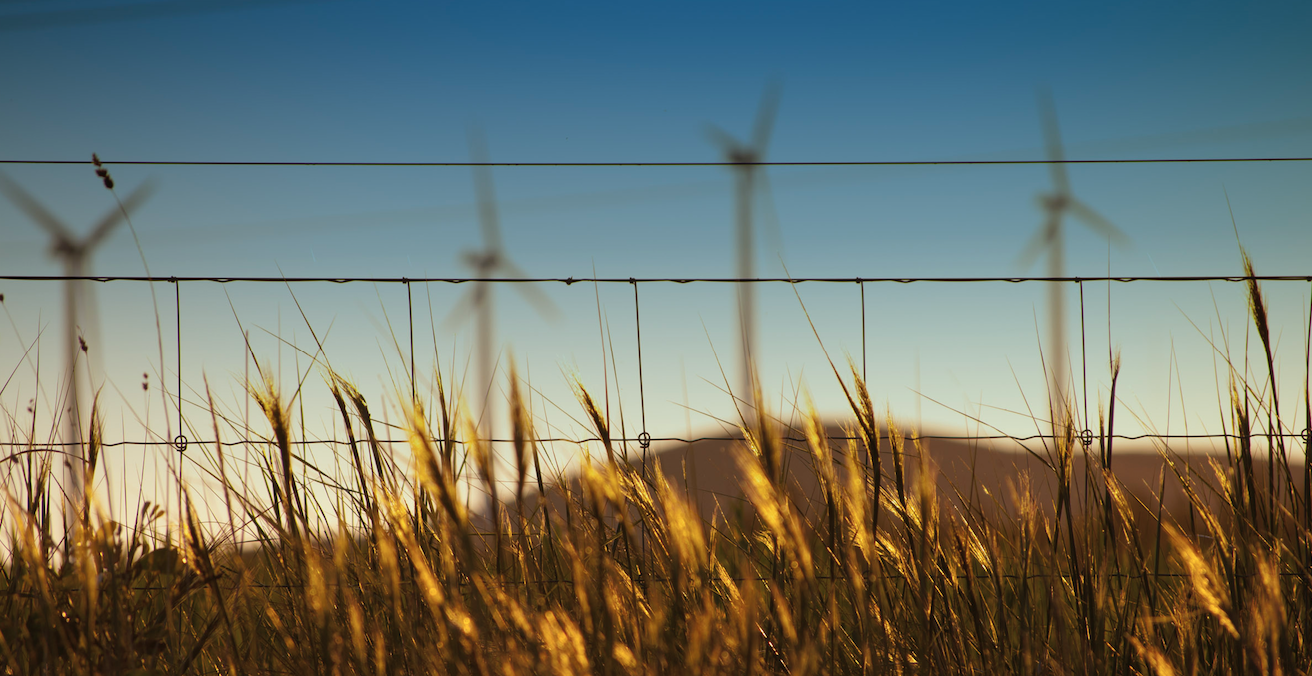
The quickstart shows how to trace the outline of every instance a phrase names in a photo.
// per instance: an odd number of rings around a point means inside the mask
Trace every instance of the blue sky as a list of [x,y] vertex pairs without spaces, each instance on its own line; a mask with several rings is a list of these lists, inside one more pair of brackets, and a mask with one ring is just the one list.
[[[702,161],[719,159],[703,130],[709,122],[745,136],[765,82],[778,78],[784,93],[769,157],[778,160],[1033,158],[1041,152],[1033,92],[1040,86],[1052,87],[1066,141],[1082,157],[1286,154],[1312,142],[1312,134],[1219,134],[1217,143],[1171,144],[1170,134],[1312,117],[1307,66],[1311,50],[1300,37],[1309,12],[1296,6],[1045,4],[982,8],[947,3],[892,9],[869,6],[537,5],[533,3],[446,7],[437,4],[338,0],[4,32],[3,148],[8,158],[119,158],[418,161],[467,159],[466,128],[477,123],[486,130],[493,159],[508,161]],[[471,192],[467,170],[123,168],[114,170],[125,185],[150,175],[166,188],[142,218],[141,230],[158,272],[311,274],[320,253],[346,274],[454,272],[457,258],[439,255],[403,264],[389,236],[362,244],[361,225],[383,218],[394,233],[433,248],[471,241],[477,232],[438,210],[469,205]],[[916,247],[920,229],[964,234],[962,250],[906,258],[905,274],[934,274],[970,259],[970,274],[1014,273],[1009,253],[1035,221],[1029,196],[1043,187],[1043,167],[971,169],[802,169],[774,171],[788,257],[798,275],[830,266],[827,236]],[[704,224],[731,206],[713,184],[729,182],[724,169],[516,169],[497,172],[498,191],[508,203],[506,231],[529,250],[550,253],[531,267],[545,275],[583,274],[596,261],[602,274],[628,275],[636,269],[628,248],[662,246],[677,234],[681,254],[636,262],[639,274],[660,275],[673,257],[686,272],[719,274],[725,236],[712,237]],[[1244,183],[1299,182],[1299,166],[1077,168],[1076,190],[1128,193],[1094,202],[1119,223],[1162,192],[1235,184],[1236,202],[1246,199]],[[70,221],[97,216],[107,200],[80,168],[11,168],[35,189],[48,184]],[[1170,225],[1138,229],[1136,240],[1159,266],[1173,261]],[[1016,192],[1014,225],[992,226],[979,213],[934,213],[948,201],[989,211]],[[120,236],[97,262],[100,272],[135,272],[140,267],[128,238]],[[95,5],[14,1],[6,16]],[[16,244],[41,244],[8,222]],[[1224,241],[1209,264],[1234,261]],[[320,220],[346,216],[346,224],[322,228]],[[532,218],[512,219],[517,199]],[[252,237],[249,229],[274,230],[275,238]],[[4,265],[42,264],[25,256]],[[623,196],[650,189],[646,200]],[[190,256],[204,240],[205,257]],[[1149,263],[1143,254],[1123,264]]]
[[[720,158],[704,132],[709,123],[746,137],[765,84],[778,81],[783,92],[768,156],[775,160],[1034,159],[1043,155],[1035,91],[1050,87],[1071,158],[1312,156],[1312,9],[1302,3],[650,3],[450,3],[329,1],[245,4],[236,9],[78,23],[79,12],[116,3],[14,0],[0,7],[0,159],[106,159],[123,191],[152,178],[160,190],[132,221],[153,275],[464,276],[460,253],[479,244],[473,187],[468,169],[115,167],[114,160],[465,161],[469,125],[483,128],[493,160],[533,162],[712,161]],[[775,168],[769,171],[788,270],[795,276],[1005,276],[1025,273],[1015,258],[1042,221],[1033,196],[1049,187],[1044,166]],[[720,167],[498,168],[494,172],[508,254],[533,276],[731,276],[732,210],[730,171]],[[1072,166],[1074,192],[1130,235],[1132,246],[1109,255],[1104,240],[1072,223],[1068,232],[1068,272],[1079,275],[1238,274],[1239,260],[1225,195],[1260,273],[1308,274],[1312,163]],[[1034,285],[867,287],[867,355],[874,394],[898,416],[959,433],[967,411],[1012,433],[1034,433],[1034,422],[1007,412],[1044,397],[1039,348],[1045,289]],[[1236,284],[1113,286],[1110,340],[1125,355],[1124,401],[1159,428],[1217,418],[1210,330],[1242,337],[1244,305]],[[642,288],[649,428],[659,437],[719,430],[713,417],[729,415],[714,355],[733,367],[732,289],[724,285]],[[498,338],[550,400],[572,411],[565,375],[602,387],[597,301],[611,327],[626,416],[636,396],[631,288],[544,287],[562,312],[546,322],[508,288],[498,291]],[[240,321],[263,356],[278,354],[277,334],[305,348],[309,333],[284,287],[185,285],[183,381],[196,392],[205,378],[235,408],[243,366]],[[392,399],[390,369],[403,372],[407,349],[395,348],[386,326],[407,313],[402,287],[297,286],[296,295],[319,333],[332,325],[328,356],[375,400]],[[122,435],[139,435],[134,419],[164,414],[136,395],[143,371],[160,378],[154,315],[145,286],[98,285],[103,381],[125,393],[111,416]],[[790,288],[761,290],[763,380],[777,403],[805,382],[823,411],[840,412],[840,395]],[[13,326],[0,329],[0,368],[14,369],[39,331],[47,365],[59,355],[59,289],[54,283],[3,283]],[[86,166],[7,165],[3,168],[75,228],[87,227],[114,203]],[[443,323],[464,287],[419,288],[416,361],[422,373],[439,360],[464,374],[473,335],[468,324]],[[810,285],[797,289],[834,358],[862,352],[857,287]],[[1282,344],[1282,392],[1301,393],[1308,285],[1268,286]],[[59,273],[41,235],[14,207],[0,199],[0,269],[11,275]],[[125,228],[98,250],[93,269],[102,274],[142,275],[142,260]],[[1087,350],[1107,361],[1108,290],[1090,285],[1086,291]],[[28,367],[0,395],[12,411],[39,394]],[[327,419],[326,394],[313,374],[307,387],[307,420]],[[1190,412],[1169,401],[1174,348]],[[1106,399],[1106,366],[1090,371],[1090,407]],[[762,274],[782,275],[778,252],[763,246],[756,252]],[[172,288],[160,284],[161,330],[172,335]],[[294,352],[283,347],[281,377],[295,380]],[[166,345],[169,379],[177,355]]]

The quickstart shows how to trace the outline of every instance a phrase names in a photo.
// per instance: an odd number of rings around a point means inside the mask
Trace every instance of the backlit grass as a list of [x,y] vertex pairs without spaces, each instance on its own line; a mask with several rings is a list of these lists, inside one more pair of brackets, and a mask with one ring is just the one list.
[[[112,523],[88,496],[65,542],[49,453],[33,472],[11,472],[2,519],[8,542],[0,574],[0,661],[11,674],[787,673],[1030,674],[1307,673],[1312,661],[1312,511],[1307,503],[1309,471],[1286,418],[1268,382],[1249,382],[1232,369],[1224,428],[1233,434],[1211,477],[1189,479],[1170,446],[1159,449],[1193,504],[1190,529],[1151,505],[1134,505],[1125,486],[1107,471],[1115,408],[1106,410],[1092,446],[1081,445],[1068,415],[1045,450],[1049,477],[1016,477],[1019,516],[938,492],[931,456],[876,412],[866,385],[854,372],[838,380],[850,403],[849,439],[832,440],[814,412],[797,429],[783,430],[758,396],[746,417],[738,463],[749,508],[709,520],[661,472],[645,472],[611,441],[610,422],[582,384],[577,389],[580,409],[601,441],[576,482],[547,472],[518,378],[510,376],[511,474],[491,519],[467,506],[469,484],[491,494],[500,481],[491,448],[439,379],[432,402],[401,400],[414,471],[397,468],[358,389],[333,374],[327,379],[349,442],[339,460],[349,481],[311,490],[293,451],[297,435],[284,393],[269,379],[248,386],[266,420],[263,480],[269,491],[253,491],[235,481],[225,447],[210,448],[223,499],[224,526],[202,525],[188,495],[174,508],[146,504],[131,523]],[[783,453],[799,437],[821,488],[821,508],[804,508],[788,490]],[[1275,370],[1261,289],[1253,282],[1249,301],[1271,381]],[[1056,481],[1053,504],[1041,504],[1026,487],[1039,479]],[[100,442],[93,423],[86,472],[95,476]],[[1072,465],[1090,462],[1087,485],[1072,486]],[[1072,491],[1088,492],[1077,511]],[[234,546],[252,531],[255,545]]]

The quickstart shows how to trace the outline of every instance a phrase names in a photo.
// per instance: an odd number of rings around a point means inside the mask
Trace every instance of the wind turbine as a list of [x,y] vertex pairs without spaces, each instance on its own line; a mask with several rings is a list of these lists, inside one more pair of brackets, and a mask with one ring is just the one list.
[[125,214],[143,203],[153,190],[148,183],[139,186],[118,206],[106,213],[87,235],[80,237],[18,184],[0,172],[0,192],[52,237],[51,254],[62,262],[64,271],[64,304],[69,405],[65,413],[65,443],[74,457],[73,462],[65,462],[68,480],[65,492],[71,505],[81,504],[84,491],[84,455],[81,387],[77,375],[78,352],[84,349],[78,328],[81,306],[89,295],[85,287],[85,280],[75,279],[89,274],[91,254],[124,218]]
[[[744,144],[723,130],[713,125],[708,127],[708,134],[713,142],[720,147],[735,176],[736,216],[735,236],[736,244],[736,276],[741,280],[754,278],[755,274],[755,256],[752,202],[759,179],[764,194],[768,194],[768,179],[764,172],[757,174],[765,157],[780,96],[780,89],[776,82],[767,86],[758,109],[749,144]],[[742,389],[739,398],[745,401],[752,401],[755,383],[752,365],[755,355],[756,314],[754,284],[741,281],[736,285],[738,314],[741,342],[740,385]],[[777,237],[777,224],[773,234]]]
[[[1037,203],[1046,216],[1043,226],[1031,239],[1019,259],[1022,266],[1027,268],[1046,250],[1048,261],[1048,278],[1065,277],[1063,225],[1064,217],[1069,214],[1094,231],[1107,237],[1109,241],[1124,246],[1129,238],[1109,221],[1072,195],[1054,105],[1049,91],[1040,90],[1038,100],[1049,169],[1053,185],[1052,191],[1037,195]],[[1048,288],[1050,332],[1048,364],[1050,413],[1055,436],[1068,410],[1066,389],[1067,353],[1065,334],[1065,286],[1060,282],[1050,282]]]
[[[480,281],[500,276],[507,278],[523,278],[527,276],[522,269],[509,260],[504,250],[500,232],[496,201],[485,141],[478,130],[470,130],[469,142],[475,188],[478,202],[478,216],[483,238],[483,249],[463,252],[463,261]],[[481,399],[479,431],[487,439],[492,438],[491,399],[494,376],[494,358],[496,351],[493,304],[493,282],[475,281],[470,293],[462,298],[450,316],[459,321],[471,308],[476,315],[476,355]],[[516,288],[542,317],[549,319],[556,313],[555,305],[536,287],[529,284],[514,284]],[[492,499],[496,501],[494,484]]]

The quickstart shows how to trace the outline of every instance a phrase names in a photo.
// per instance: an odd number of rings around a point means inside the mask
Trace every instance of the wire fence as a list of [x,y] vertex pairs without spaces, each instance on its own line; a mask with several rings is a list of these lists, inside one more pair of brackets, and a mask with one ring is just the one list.
[[[181,506],[183,475],[181,462],[188,447],[204,449],[272,447],[276,439],[247,434],[245,438],[187,438],[197,428],[189,426],[183,412],[183,336],[184,300],[183,286],[205,284],[398,284],[406,287],[407,330],[410,344],[410,381],[414,397],[414,300],[410,290],[414,284],[584,284],[630,285],[633,290],[633,317],[638,373],[638,400],[642,411],[639,435],[620,434],[606,438],[594,435],[536,437],[534,441],[545,444],[576,445],[614,443],[645,477],[662,465],[653,463],[651,448],[655,443],[691,448],[693,444],[741,442],[742,435],[653,435],[647,430],[645,389],[643,378],[641,287],[662,284],[838,284],[860,286],[861,346],[861,369],[864,377],[867,339],[865,286],[875,284],[1067,284],[1080,288],[1078,360],[1086,379],[1084,421],[1072,421],[1077,428],[1064,434],[1087,451],[1096,439],[1110,447],[1111,441],[1150,441],[1164,443],[1202,441],[1229,446],[1251,438],[1264,438],[1271,448],[1312,450],[1312,420],[1306,420],[1300,431],[1281,429],[1231,429],[1218,433],[1113,433],[1109,430],[1090,431],[1087,407],[1088,357],[1083,348],[1085,325],[1084,287],[1089,284],[1207,283],[1244,284],[1260,282],[1312,284],[1312,275],[1245,275],[1049,277],[937,277],[657,278],[584,278],[308,277],[206,276],[181,277],[21,275],[0,275],[0,281],[46,282],[163,283],[174,285],[172,314],[176,320],[176,410],[179,434],[172,439],[102,440],[102,448],[166,449],[177,452],[178,466],[169,470],[178,486],[177,498]],[[292,442],[294,460],[303,466],[305,489],[316,483],[351,499],[359,490],[307,461],[313,448],[347,451],[365,439],[305,438]],[[75,441],[53,442],[36,445],[22,441],[0,441],[0,469],[13,475],[22,463],[45,454],[81,460],[69,447],[80,444]],[[1055,430],[1022,435],[999,433],[949,434],[915,434],[920,441],[1053,445],[1061,433]],[[367,441],[388,447],[407,448],[411,440],[389,425],[383,428],[384,435]],[[779,438],[789,446],[802,447],[809,441],[797,428],[787,427]],[[867,440],[850,432],[834,434],[830,429],[824,436],[831,443],[861,443]],[[881,455],[891,454],[890,445],[896,433],[889,429],[876,429]],[[263,470],[260,460],[230,458],[229,463]],[[745,498],[702,488],[724,504]],[[504,490],[511,491],[516,485],[511,478],[486,478]],[[265,545],[263,539],[244,540],[232,532],[233,545]],[[516,440],[493,436],[481,440],[505,447]],[[1308,306],[1309,319],[1304,340],[1312,347],[1312,306]],[[532,584],[573,584],[567,579],[528,580]],[[1068,578],[1070,573],[1056,572],[1027,577],[1042,578]],[[914,465],[921,449],[906,449],[906,460]],[[440,440],[467,448],[470,440],[455,438]],[[1279,571],[1282,577],[1305,576],[1299,572]],[[1199,473],[1188,460],[1186,473]],[[641,457],[627,455],[637,447]],[[739,581],[768,578],[735,577]],[[276,588],[277,584],[258,584],[254,586]],[[1111,576],[1135,577],[1117,572]],[[167,488],[163,503],[170,501]],[[822,573],[816,579],[831,579]],[[201,474],[209,471],[197,466]]]
[[[177,420],[183,421],[182,403],[183,303],[181,287],[185,284],[307,284],[399,284],[407,287],[408,335],[413,355],[414,333],[413,298],[408,289],[414,284],[579,284],[625,284],[633,286],[639,403],[641,408],[641,433],[636,436],[610,436],[611,443],[639,446],[645,455],[652,443],[728,442],[742,438],[730,436],[652,436],[646,428],[646,395],[642,379],[642,335],[639,287],[648,284],[855,284],[860,286],[862,367],[865,371],[867,337],[865,286],[869,284],[996,284],[1049,283],[1070,284],[1081,289],[1080,322],[1082,334],[1085,326],[1083,288],[1088,283],[1190,283],[1213,282],[1245,284],[1259,282],[1301,282],[1312,284],[1312,274],[1300,275],[1073,276],[1061,277],[1027,276],[985,277],[646,277],[539,277],[533,278],[481,277],[312,277],[208,276],[0,275],[0,281],[49,282],[90,281],[104,283],[166,283],[174,285],[174,313],[176,321]],[[190,444],[234,446],[271,443],[269,438],[190,440],[182,433],[173,439],[103,441],[102,447],[172,447],[182,452]],[[1241,438],[1241,433],[1172,433],[1108,434],[1107,439],[1131,441],[1217,440],[1229,442]],[[1022,434],[920,435],[921,440],[1044,442],[1054,439],[1057,433]],[[1301,441],[1305,447],[1312,447],[1312,420],[1300,431],[1269,430],[1261,433],[1262,438]],[[606,441],[598,436],[542,437],[537,442],[581,445]],[[23,448],[1,459],[12,461],[36,451],[29,442],[0,441],[0,447]],[[349,446],[347,439],[304,439],[295,443],[300,446]],[[1094,436],[1086,412],[1082,430],[1076,430],[1077,440],[1089,447]],[[79,444],[70,441],[41,444],[48,450]],[[407,444],[407,438],[379,438],[378,443]],[[1312,305],[1305,340],[1312,346]],[[785,434],[783,441],[805,443],[805,437]],[[853,436],[829,435],[832,441],[860,440]],[[1081,350],[1080,360],[1087,380],[1087,355]],[[483,440],[503,444],[515,440],[494,437]],[[414,380],[413,356],[410,366],[412,385]],[[454,443],[464,445],[467,441],[453,438]],[[881,442],[891,438],[882,433]]]

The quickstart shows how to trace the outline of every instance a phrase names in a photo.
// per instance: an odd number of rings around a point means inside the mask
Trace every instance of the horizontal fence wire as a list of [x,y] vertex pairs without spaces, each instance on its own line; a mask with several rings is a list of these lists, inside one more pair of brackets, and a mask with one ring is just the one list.
[[[440,168],[445,167],[589,167],[608,168],[631,167],[722,167],[745,166],[775,167],[910,166],[987,166],[1071,164],[1166,164],[1308,162],[1312,157],[1299,156],[1279,157],[1245,157],[1180,158],[1176,157],[1141,158],[1071,159],[883,160],[819,161],[767,161],[745,162],[718,161],[550,162],[389,161],[285,161],[139,160],[102,160],[102,164],[148,166],[270,167]],[[0,165],[92,165],[90,160],[18,159],[0,159]]]
[[1236,275],[1044,277],[1038,276],[974,277],[754,277],[746,278],[724,277],[638,277],[616,278],[584,277],[487,278],[473,277],[316,277],[220,276],[112,276],[106,275],[84,276],[56,275],[0,275],[2,281],[74,281],[176,283],[184,282],[243,283],[392,283],[400,284],[437,283],[457,284],[472,283],[514,284],[519,283],[562,283],[568,286],[578,283],[633,284],[646,283],[785,283],[790,284],[813,283],[900,283],[1012,283],[1045,282],[1078,283],[1091,282],[1211,282],[1244,283],[1252,281],[1263,282],[1312,282],[1312,274],[1298,275]]

